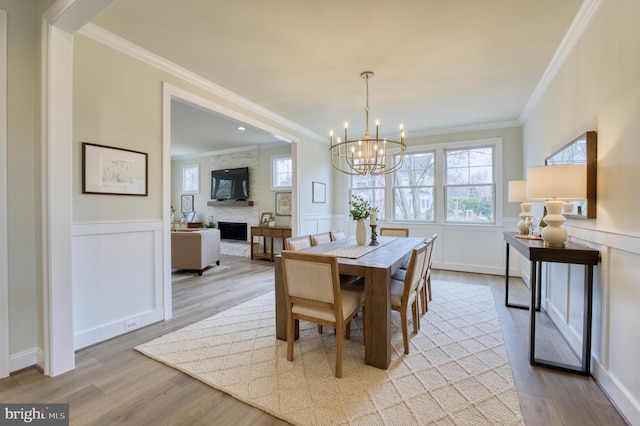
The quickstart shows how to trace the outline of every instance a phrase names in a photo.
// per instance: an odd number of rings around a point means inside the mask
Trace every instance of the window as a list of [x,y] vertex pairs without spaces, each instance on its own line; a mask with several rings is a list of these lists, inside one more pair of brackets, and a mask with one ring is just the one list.
[[403,166],[393,174],[393,204],[394,208],[393,215],[395,221],[434,221],[434,202],[435,156],[434,152],[404,155]]
[[446,212],[445,216],[447,222],[493,223],[495,207],[494,150],[492,146],[467,149],[455,149],[445,150],[445,186],[444,184],[446,202],[445,207]]
[[199,193],[199,181],[200,177],[199,170],[199,163],[194,165],[184,165],[182,168],[182,193]]
[[502,165],[495,160],[502,158],[502,141],[499,137],[486,139],[441,143],[410,147],[409,152],[405,152],[402,167],[394,173],[381,176],[350,176],[350,185],[349,200],[352,193],[361,196],[379,209],[378,219],[390,223],[421,223],[482,224],[493,225],[500,221],[502,209]]
[[275,189],[291,188],[292,184],[292,159],[290,155],[285,155],[281,156],[272,156],[272,187]]
[[385,176],[358,175],[353,175],[351,178],[351,195],[361,196],[365,200],[371,202],[372,206],[378,208],[377,219],[380,220],[385,220],[385,193],[386,191]]

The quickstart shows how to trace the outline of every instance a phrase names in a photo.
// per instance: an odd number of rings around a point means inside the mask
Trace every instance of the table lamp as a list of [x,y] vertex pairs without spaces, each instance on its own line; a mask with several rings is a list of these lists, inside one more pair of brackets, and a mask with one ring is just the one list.
[[522,219],[518,222],[518,226],[521,235],[525,235],[529,234],[529,227],[527,222],[527,218],[531,218],[534,216],[531,212],[532,206],[527,197],[527,180],[520,180],[516,181],[510,181],[508,184],[508,202],[520,202],[521,212],[518,216]]
[[531,168],[527,172],[527,197],[532,200],[546,200],[545,205],[547,209],[547,214],[544,219],[547,225],[542,231],[541,236],[546,247],[564,247],[568,234],[563,225],[566,220],[562,214],[563,200],[574,200],[586,198],[586,165],[551,165]]

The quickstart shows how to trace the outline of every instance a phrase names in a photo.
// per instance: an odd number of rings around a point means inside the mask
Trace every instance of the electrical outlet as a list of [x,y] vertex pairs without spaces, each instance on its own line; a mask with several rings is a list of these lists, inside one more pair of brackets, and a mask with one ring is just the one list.
[[140,327],[140,320],[139,318],[135,318],[130,320],[129,320],[124,323],[124,331],[126,332],[131,331]]

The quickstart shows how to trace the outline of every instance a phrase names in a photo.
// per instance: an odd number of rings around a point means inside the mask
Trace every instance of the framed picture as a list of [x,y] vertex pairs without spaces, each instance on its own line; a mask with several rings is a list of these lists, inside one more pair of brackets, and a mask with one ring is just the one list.
[[326,185],[325,183],[317,182],[313,181],[315,182],[312,182],[312,202],[315,203],[325,203],[326,201]]
[[184,213],[193,212],[194,210],[194,196],[192,195],[181,195],[181,212]]
[[82,193],[89,194],[99,194],[148,196],[148,154],[136,151],[83,142],[82,147]]
[[200,193],[199,186],[200,175],[199,170],[199,164],[195,164],[191,165],[186,165],[182,166],[182,193]]
[[275,194],[276,215],[280,215],[289,216],[292,214],[292,192],[279,192]]
[[192,223],[194,221],[196,212],[194,211],[192,211],[188,213],[187,212],[187,216],[186,220],[188,223]]
[[272,213],[270,212],[264,212],[262,213],[261,214],[260,225],[263,226],[269,226],[270,219],[272,215]]

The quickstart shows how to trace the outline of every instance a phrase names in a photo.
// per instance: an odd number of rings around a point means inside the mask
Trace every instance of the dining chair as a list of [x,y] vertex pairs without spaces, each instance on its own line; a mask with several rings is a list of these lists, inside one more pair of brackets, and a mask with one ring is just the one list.
[[[438,237],[437,233],[433,233],[429,239],[431,242],[431,247],[428,254],[427,261],[427,266],[424,281],[426,285],[426,290],[428,291],[428,300],[430,301],[432,300],[431,283],[431,274],[433,258],[433,254],[435,249],[435,243]],[[426,301],[427,295],[425,292],[424,297]],[[425,313],[426,311],[426,305],[425,307]]]
[[311,239],[309,235],[303,235],[305,236],[292,237],[285,239],[285,250],[289,250],[293,251],[302,250],[300,249],[311,247]]
[[[423,266],[422,275],[418,289],[420,301],[421,312],[423,316],[428,310],[428,301],[432,300],[431,295],[431,268],[433,257],[433,253],[435,245],[435,241],[437,238],[437,234],[433,234],[423,242],[428,246],[426,259]],[[402,267],[392,275],[392,279],[403,281],[405,279],[407,267]]]
[[383,236],[409,237],[409,229],[407,228],[380,228],[379,231],[379,236]]
[[327,233],[322,233],[311,235],[311,242],[312,246],[315,246],[328,243],[332,241],[331,236],[329,232],[325,232]]
[[282,251],[282,259],[283,277],[288,318],[287,325],[287,361],[293,361],[294,355],[294,337],[295,321],[303,320],[331,327],[339,331],[336,335],[336,354],[335,377],[342,378],[342,361],[344,338],[342,331],[346,329],[346,338],[350,339],[350,326],[353,318],[359,310],[364,308],[364,290],[341,289],[340,284],[337,257],[329,255],[303,252]]
[[422,271],[425,263],[428,248],[428,244],[422,244],[412,250],[408,266],[404,280],[399,280],[392,277],[391,284],[391,309],[399,312],[401,316],[402,330],[405,354],[409,354],[408,329],[408,324],[407,311],[410,306],[411,308],[414,333],[417,333],[420,327],[418,311],[418,289],[420,282],[423,277]]
[[335,231],[330,231],[331,239],[333,241],[335,241],[345,239],[347,238],[346,234],[344,230],[337,230]]

